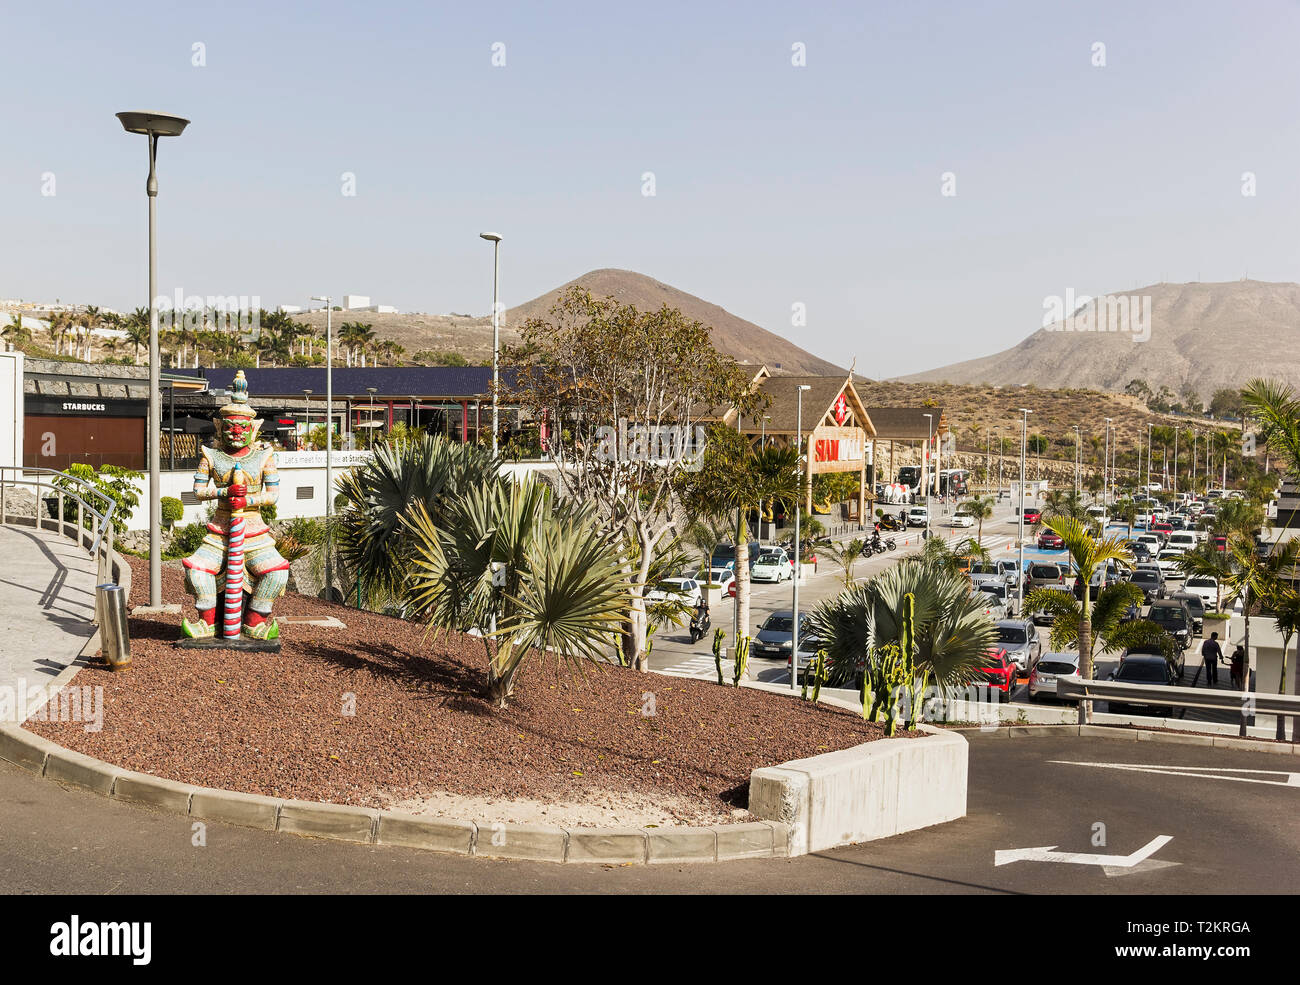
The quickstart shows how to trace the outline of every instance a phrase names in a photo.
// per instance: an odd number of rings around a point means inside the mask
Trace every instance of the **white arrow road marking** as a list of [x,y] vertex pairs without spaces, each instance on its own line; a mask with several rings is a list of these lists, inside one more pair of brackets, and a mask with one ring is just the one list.
[[1128,869],[1143,862],[1171,840],[1173,836],[1161,835],[1154,838],[1142,848],[1126,856],[1054,851],[1056,846],[1047,846],[995,851],[995,867],[1019,861],[1036,861],[1091,865]]
[[[1214,767],[1164,766],[1145,764],[1126,764],[1091,762],[1048,761],[1053,764],[1086,766],[1117,770],[1254,783],[1282,786],[1300,787],[1300,773],[1277,770],[1262,770]],[[1235,774],[1254,774],[1281,778],[1275,780]]]

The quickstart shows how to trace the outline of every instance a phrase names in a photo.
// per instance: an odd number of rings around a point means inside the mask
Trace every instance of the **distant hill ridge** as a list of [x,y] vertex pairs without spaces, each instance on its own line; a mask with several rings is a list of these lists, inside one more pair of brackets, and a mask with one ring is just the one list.
[[[810,353],[781,336],[733,314],[719,306],[640,273],[609,268],[592,271],[505,312],[502,321],[502,342],[517,341],[519,327],[532,317],[546,317],[558,297],[572,286],[582,286],[598,297],[610,296],[644,310],[654,310],[665,304],[711,327],[714,344],[720,351],[756,366],[766,364],[771,371],[784,375],[837,375],[846,371]],[[405,347],[404,359],[411,359],[417,351],[457,352],[474,364],[491,357],[492,324],[490,316],[473,318],[459,315],[393,314],[370,312],[335,312],[333,321],[350,320],[370,323],[379,339],[392,339]],[[326,315],[319,311],[295,317],[323,330]]]
[[898,378],[905,382],[944,381],[959,384],[1005,384],[1032,383],[1038,386],[1122,390],[1132,379],[1143,379],[1154,389],[1167,385],[1175,394],[1190,386],[1207,402],[1215,389],[1239,387],[1255,376],[1278,377],[1293,381],[1300,376],[1300,284],[1245,280],[1219,283],[1158,284],[1110,295],[1128,299],[1131,313],[1143,312],[1150,297],[1149,339],[1137,342],[1146,331],[1080,331],[1087,326],[1066,319],[1035,331],[1014,347],[986,356]]

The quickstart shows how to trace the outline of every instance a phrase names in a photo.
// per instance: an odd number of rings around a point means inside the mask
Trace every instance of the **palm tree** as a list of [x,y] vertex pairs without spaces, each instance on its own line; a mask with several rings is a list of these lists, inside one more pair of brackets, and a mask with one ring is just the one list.
[[498,465],[489,450],[421,432],[412,439],[377,445],[371,458],[365,464],[345,472],[336,485],[348,502],[338,514],[339,559],[354,570],[370,591],[395,598],[404,592],[410,546],[402,520],[417,503],[423,504],[434,525],[441,525],[443,504],[470,487],[488,485],[498,473]]
[[1177,568],[1187,577],[1207,577],[1216,579],[1216,611],[1222,611],[1222,594],[1225,580],[1231,572],[1229,557],[1226,551],[1217,549],[1212,540],[1206,540],[1177,558]]
[[[827,650],[830,682],[845,683],[853,680],[864,666],[866,679],[871,679],[873,668],[878,668],[886,647],[901,645],[907,596],[912,597],[914,628],[913,679],[898,681],[897,686],[910,691],[909,726],[922,712],[916,697],[932,684],[942,691],[968,683],[994,644],[997,635],[992,622],[984,614],[984,603],[974,597],[965,578],[923,562],[897,565],[821,604],[809,615],[808,632]],[[877,720],[887,701],[892,703],[898,695],[874,693],[870,710],[864,705],[864,714],[871,720]]]
[[864,538],[856,538],[836,546],[833,542],[826,547],[831,560],[841,567],[843,571],[843,579],[846,589],[851,588],[853,581],[853,567],[860,556],[866,542]]
[[[1102,571],[1112,561],[1130,568],[1135,563],[1132,554],[1118,537],[1095,539],[1087,525],[1075,518],[1057,517],[1047,521],[1045,525],[1060,536],[1082,590],[1082,601],[1079,612],[1077,638],[1080,673],[1081,677],[1090,680],[1093,676],[1092,647],[1092,617],[1091,580],[1100,567]],[[1091,718],[1090,702],[1081,701],[1079,705],[1079,724],[1087,724]]]
[[[1092,629],[1092,654],[1116,652],[1142,645],[1158,645],[1168,660],[1173,657],[1173,638],[1156,623],[1141,619],[1125,619],[1126,615],[1135,607],[1140,609],[1144,600],[1142,588],[1124,581],[1102,589],[1094,602],[1090,618]],[[1054,619],[1049,642],[1054,651],[1077,649],[1083,604],[1071,594],[1057,589],[1041,588],[1030,591],[1025,601],[1025,611],[1049,613]]]
[[10,340],[18,350],[32,342],[32,331],[24,325],[21,313],[14,313],[9,325],[1,331],[0,335]]
[[138,366],[141,346],[148,347],[150,336],[150,314],[148,308],[136,307],[133,312],[126,317],[124,324],[127,339],[134,347],[133,361]]
[[[1274,587],[1274,591],[1269,601],[1269,606],[1273,612],[1277,627],[1282,637],[1281,656],[1281,665],[1278,694],[1286,694],[1287,652],[1291,638],[1300,632],[1300,596],[1293,584],[1280,583]],[[1276,739],[1285,740],[1285,716],[1277,715]],[[1295,684],[1300,685],[1300,639],[1297,643],[1297,680]],[[1300,720],[1293,719],[1293,743],[1297,739],[1300,728]]]
[[962,511],[973,517],[977,522],[977,543],[982,544],[982,525],[985,520],[992,518],[995,506],[995,499],[990,495],[986,496],[974,495],[963,504]]
[[555,507],[549,486],[529,478],[521,482],[497,479],[465,488],[444,505],[440,523],[419,500],[402,522],[412,543],[408,601],[434,627],[462,632],[474,629],[482,640],[487,657],[487,697],[499,707],[505,707],[526,658],[535,651],[582,670],[585,663],[602,661],[619,634],[626,609],[628,585],[622,576],[622,561],[614,540],[600,533],[595,515],[588,507]]
[[[1292,540],[1276,545],[1268,557],[1261,557],[1252,537],[1235,531],[1228,536],[1225,557],[1227,570],[1220,582],[1226,593],[1225,603],[1231,606],[1240,601],[1242,605],[1244,632],[1243,646],[1246,655],[1240,689],[1245,693],[1249,691],[1250,667],[1250,614],[1257,604],[1277,594],[1280,582],[1294,577],[1294,569],[1300,556],[1300,540]],[[1246,736],[1247,718],[1243,713],[1239,735]]]
[[922,563],[955,575],[964,576],[966,565],[970,562],[988,562],[991,558],[990,553],[975,539],[967,537],[955,543],[950,547],[941,537],[931,537],[926,541],[921,553],[903,560],[912,563]]

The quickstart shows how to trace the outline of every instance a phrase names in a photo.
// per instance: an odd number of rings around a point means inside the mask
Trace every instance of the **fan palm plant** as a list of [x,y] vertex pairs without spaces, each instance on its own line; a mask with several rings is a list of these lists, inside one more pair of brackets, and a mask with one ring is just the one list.
[[[1103,570],[1112,561],[1130,568],[1134,563],[1133,555],[1119,537],[1095,538],[1085,522],[1072,517],[1058,517],[1046,521],[1046,526],[1060,536],[1082,590],[1082,600],[1078,615],[1077,643],[1079,658],[1080,675],[1086,680],[1093,677],[1092,605],[1091,579],[1098,570]],[[1081,701],[1079,705],[1079,719],[1081,724],[1087,724],[1091,718],[1090,702]]]
[[[967,579],[931,564],[920,562],[895,566],[821,604],[809,615],[808,632],[827,651],[829,681],[851,682],[863,667],[868,680],[887,647],[901,645],[908,595],[912,600],[913,680],[901,682],[911,695],[907,725],[912,725],[922,712],[916,697],[932,684],[942,691],[969,683],[996,641],[994,624],[984,615],[984,604],[973,597]],[[898,696],[877,693],[871,696],[870,709],[864,700],[864,715],[876,721],[886,704]]]
[[587,662],[600,662],[615,645],[627,607],[627,584],[622,575],[623,563],[612,539],[601,533],[590,509],[555,507],[549,487],[530,479],[519,483],[496,479],[460,491],[441,508],[442,519],[437,521],[423,502],[417,502],[402,521],[412,543],[411,572],[407,594],[409,604],[437,630],[474,631],[483,641],[487,662],[487,698],[503,708],[513,693],[518,673],[531,653],[549,654],[582,672]]
[[464,490],[488,484],[497,476],[498,464],[489,451],[476,445],[448,441],[445,437],[420,432],[411,439],[378,445],[368,462],[344,473],[336,485],[348,503],[338,514],[340,558],[371,586],[392,595],[400,595],[407,572],[406,562],[409,549],[401,517],[417,504],[423,504],[433,521],[440,522],[442,506]]

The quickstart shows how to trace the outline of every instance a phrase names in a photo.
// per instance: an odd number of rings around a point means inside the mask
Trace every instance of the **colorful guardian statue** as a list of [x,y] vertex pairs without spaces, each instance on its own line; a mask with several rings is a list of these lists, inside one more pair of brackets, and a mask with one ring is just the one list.
[[278,628],[271,618],[272,602],[285,591],[290,564],[279,553],[258,509],[278,501],[279,480],[275,453],[268,443],[255,439],[262,422],[248,403],[248,384],[241,369],[231,386],[232,400],[215,416],[216,447],[203,447],[201,460],[194,476],[193,493],[199,501],[216,500],[217,508],[199,550],[184,560],[187,590],[195,596],[198,619],[183,622],[184,635],[195,644],[218,645],[278,641]]

